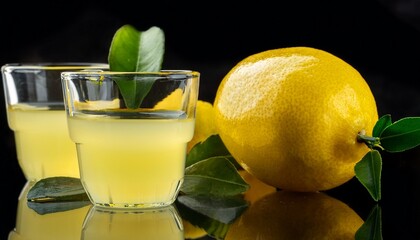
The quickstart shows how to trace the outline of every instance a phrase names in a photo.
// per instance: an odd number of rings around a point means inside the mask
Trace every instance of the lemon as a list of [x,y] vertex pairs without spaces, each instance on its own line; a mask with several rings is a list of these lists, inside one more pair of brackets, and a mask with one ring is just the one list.
[[357,70],[343,60],[332,54],[322,50],[309,47],[290,47],[264,51],[245,58],[231,69],[222,80],[217,90],[214,102],[215,120],[217,131],[228,150],[243,168],[262,181],[270,185],[281,189],[306,192],[326,190],[339,186],[354,177],[354,166],[370,150],[366,145],[357,141],[357,134],[363,131],[370,135],[378,117],[375,99],[366,81]]
[[202,100],[198,100],[197,102],[194,134],[192,139],[187,145],[187,152],[189,152],[195,145],[204,141],[209,137],[213,135],[217,134],[214,118],[214,109],[212,103]]
[[365,221],[352,209],[346,204],[321,192],[300,193],[296,192],[279,191],[265,196],[256,202],[250,205],[248,209],[236,220],[229,227],[225,240],[269,239],[284,240],[292,239],[296,240],[317,239],[342,239],[340,240],[350,239],[355,240],[355,234]]

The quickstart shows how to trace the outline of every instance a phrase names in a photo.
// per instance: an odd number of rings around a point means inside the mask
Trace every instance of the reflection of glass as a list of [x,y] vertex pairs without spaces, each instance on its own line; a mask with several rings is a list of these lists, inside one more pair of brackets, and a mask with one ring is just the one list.
[[38,64],[34,65],[14,64],[7,64],[2,67],[2,72],[9,127],[14,131],[18,161],[27,180],[37,180],[48,177],[57,176],[64,176],[79,177],[79,173],[75,148],[68,135],[60,77],[60,73],[65,70],[73,70],[107,68],[106,64],[64,63],[60,64]]
[[[70,210],[50,213],[40,214],[28,207],[27,194],[31,186],[29,182],[24,187],[19,197],[19,198],[15,229],[10,232],[8,240],[71,240],[80,239],[80,235],[82,230],[83,222],[88,212],[91,205],[87,202],[80,207]],[[43,203],[42,207],[46,208],[51,205],[47,203]]]
[[294,239],[298,240],[302,239],[342,239],[355,240],[355,234],[365,221],[352,209],[344,203],[323,193],[299,193],[283,191],[279,191],[265,196],[254,203],[229,227],[225,240],[248,239],[259,239],[262,235],[264,239]]
[[98,206],[120,208],[160,207],[172,204],[175,200],[183,180],[184,174],[187,143],[191,140],[194,132],[195,116],[195,110],[198,93],[199,73],[190,71],[165,71],[152,73],[98,72],[64,72],[62,76],[66,107],[68,115],[68,125],[71,139],[76,143],[82,183],[92,202]]
[[178,213],[172,204],[168,206],[160,208],[152,209],[125,210],[121,209],[108,209],[92,207],[87,216],[83,226],[82,235],[82,240],[110,240],[125,239],[123,240],[138,239],[146,239],[150,240],[154,239],[159,240],[184,240],[184,235],[182,221]]

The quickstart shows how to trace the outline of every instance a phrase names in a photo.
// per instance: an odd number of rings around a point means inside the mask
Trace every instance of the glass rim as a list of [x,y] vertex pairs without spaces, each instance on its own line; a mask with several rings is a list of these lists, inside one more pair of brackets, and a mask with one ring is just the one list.
[[163,76],[180,75],[185,75],[195,77],[199,77],[200,75],[201,74],[197,71],[191,70],[162,70],[154,72],[152,71],[143,71],[145,72],[139,71],[115,71],[103,70],[100,70],[96,71],[65,71],[60,74],[64,78],[72,77],[76,76],[85,77],[111,76],[160,76],[165,77]]
[[25,70],[24,69],[32,70],[34,69],[45,70],[74,70],[83,68],[84,69],[110,68],[108,67],[110,66],[106,63],[94,62],[39,62],[35,63],[10,63],[4,64],[1,68],[2,71]]

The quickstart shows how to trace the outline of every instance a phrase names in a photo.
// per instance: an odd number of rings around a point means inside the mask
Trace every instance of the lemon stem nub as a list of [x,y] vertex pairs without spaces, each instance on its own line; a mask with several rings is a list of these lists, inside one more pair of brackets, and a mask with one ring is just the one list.
[[380,139],[379,137],[375,137],[364,135],[364,131],[363,131],[359,133],[358,133],[357,137],[357,141],[359,142],[363,142],[364,143],[371,149],[375,148],[375,147],[379,148],[383,150],[383,148],[380,144]]

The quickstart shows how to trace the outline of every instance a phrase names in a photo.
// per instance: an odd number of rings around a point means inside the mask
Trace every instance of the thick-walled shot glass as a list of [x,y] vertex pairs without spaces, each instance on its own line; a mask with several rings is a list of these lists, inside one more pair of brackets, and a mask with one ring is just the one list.
[[150,73],[142,72],[62,72],[62,81],[68,119],[68,127],[71,139],[76,144],[79,163],[81,181],[92,203],[100,207],[129,208],[148,208],[166,206],[171,204],[175,201],[184,177],[187,144],[193,137],[195,122],[195,112],[199,86],[199,73],[194,71],[163,71]]
[[18,162],[25,176],[28,181],[35,181],[49,177],[58,176],[79,177],[79,173],[76,150],[74,144],[70,139],[68,134],[65,110],[62,91],[61,79],[60,74],[64,71],[70,71],[101,69],[107,70],[108,65],[99,63],[39,63],[35,64],[9,64],[3,65],[1,69],[2,73],[8,122],[9,126],[14,133]]

